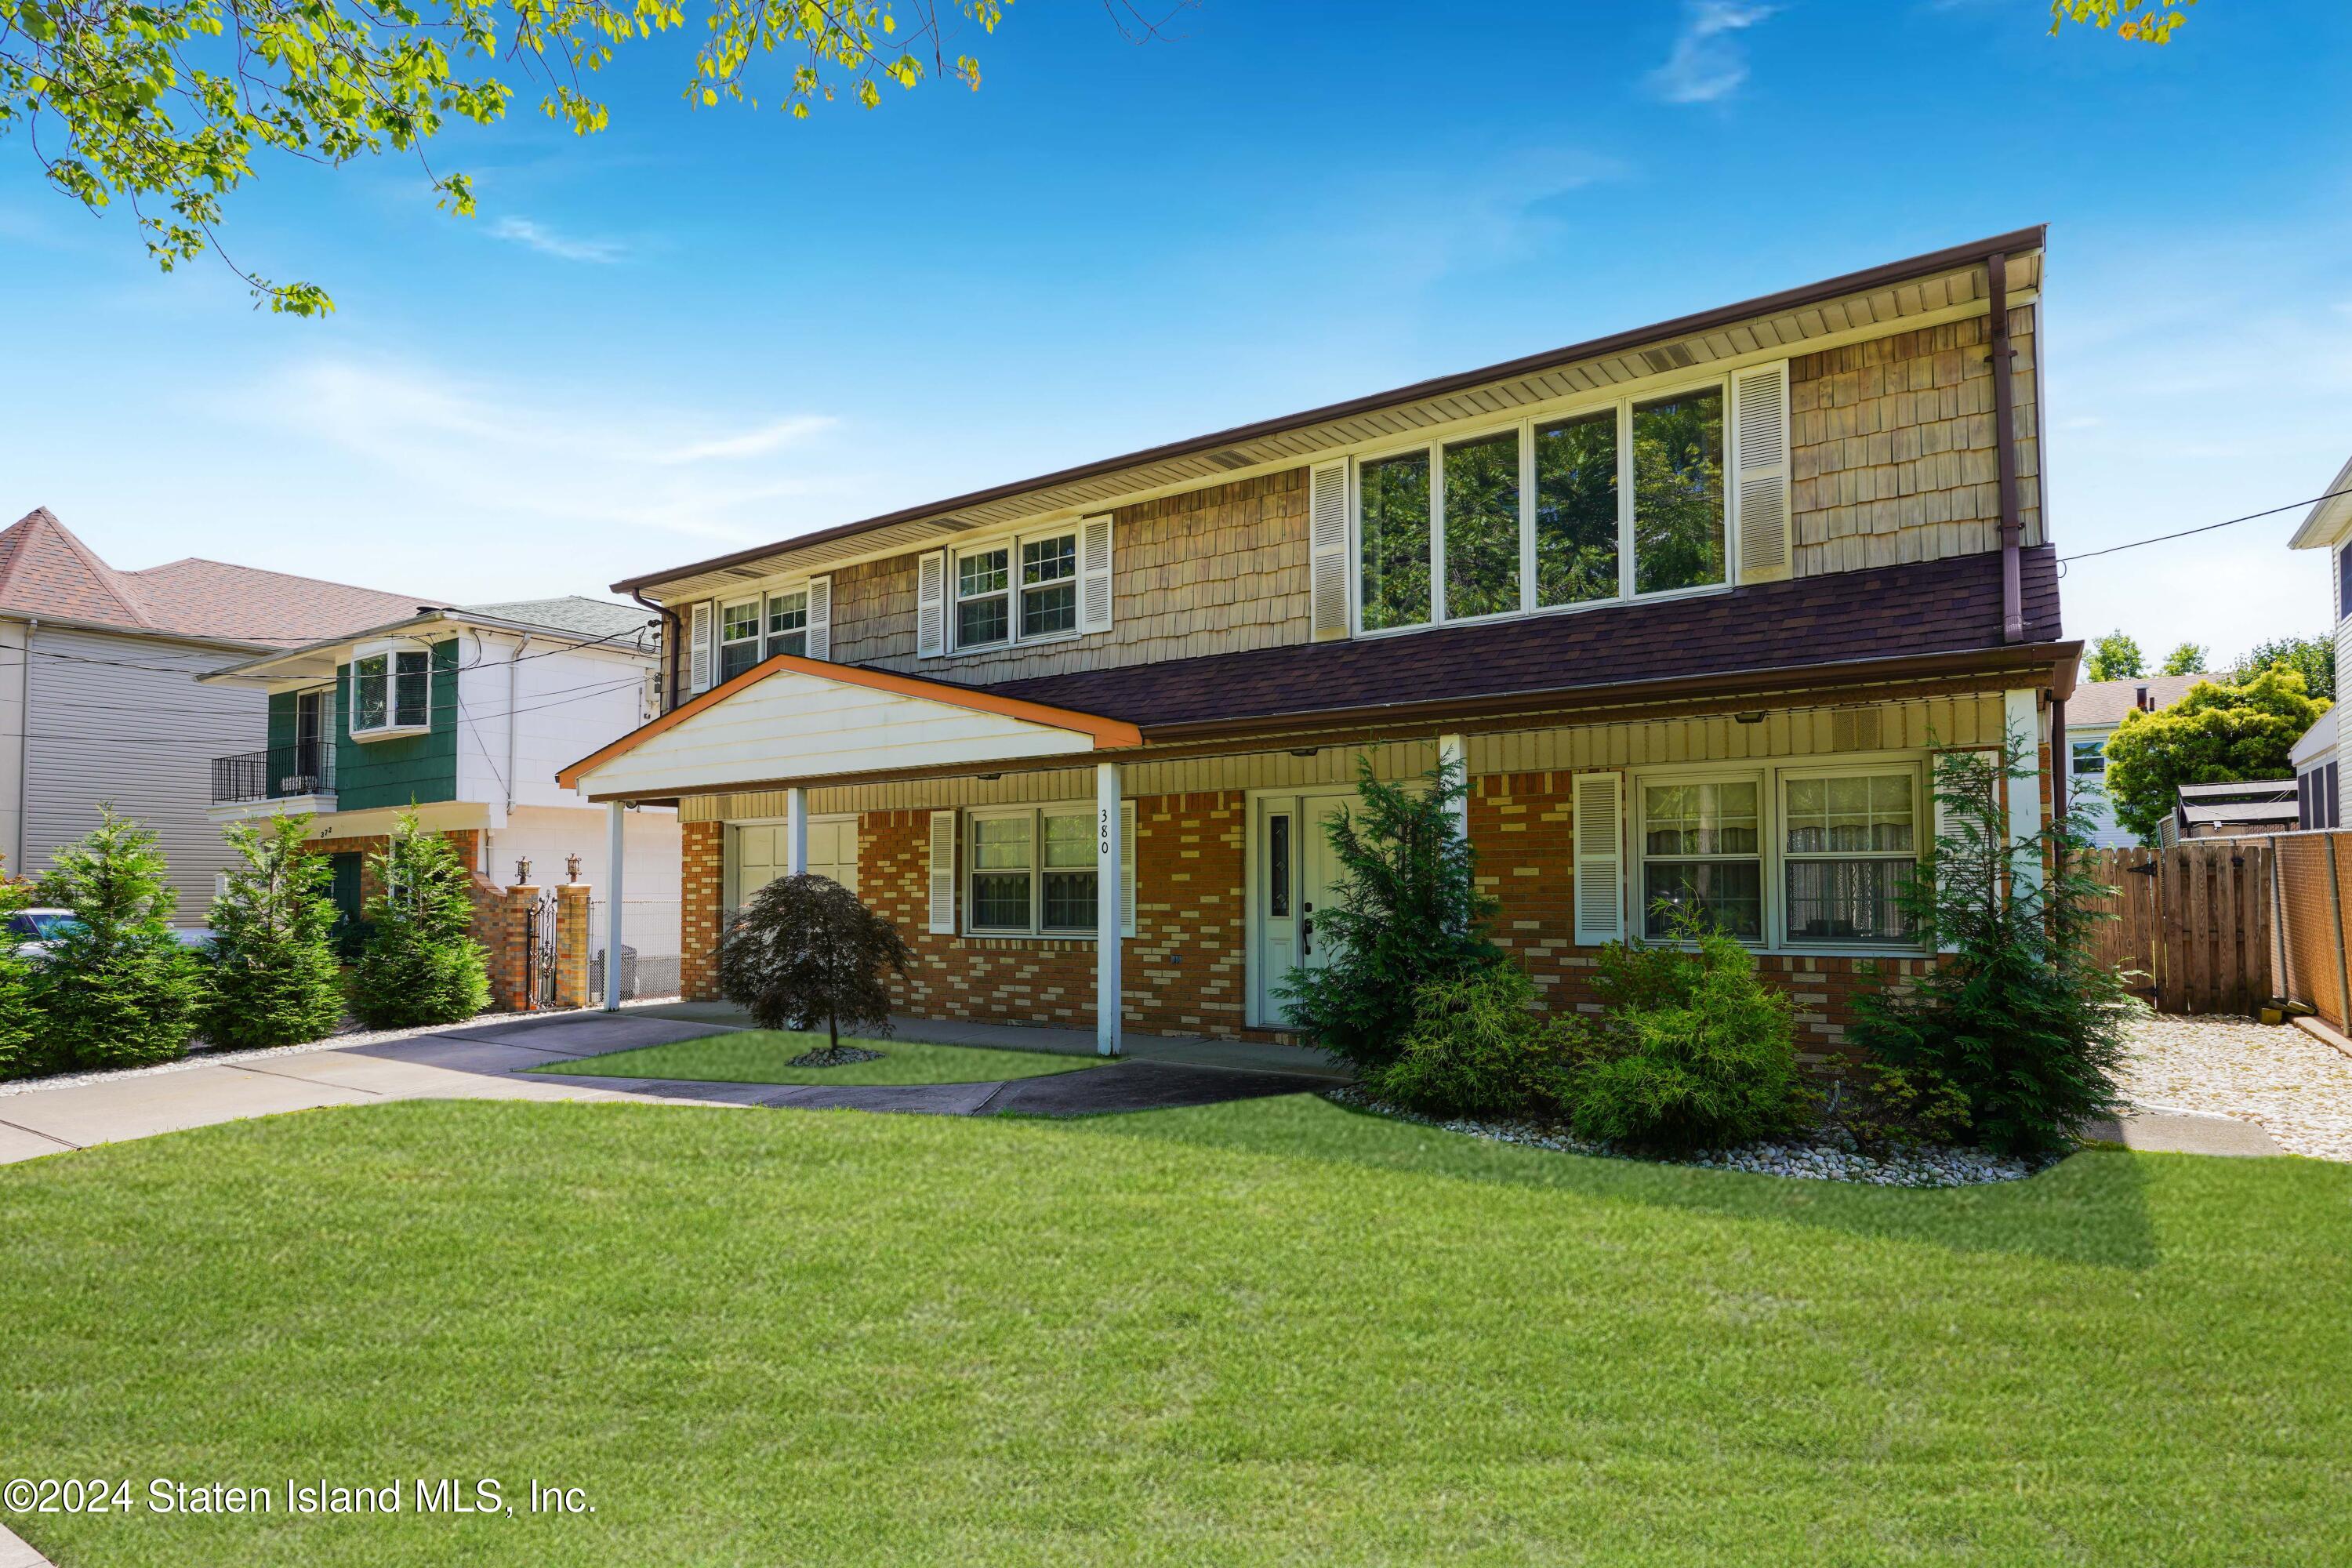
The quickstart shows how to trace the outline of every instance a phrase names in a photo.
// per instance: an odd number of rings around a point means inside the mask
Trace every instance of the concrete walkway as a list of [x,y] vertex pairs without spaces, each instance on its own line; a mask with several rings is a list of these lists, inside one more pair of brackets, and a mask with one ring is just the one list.
[[[1293,1047],[1135,1037],[1132,1055],[1094,1069],[980,1083],[901,1086],[761,1085],[562,1075],[530,1071],[572,1059],[730,1031],[750,1022],[726,1009],[662,1008],[496,1019],[395,1041],[262,1057],[43,1088],[0,1097],[0,1163],[256,1116],[406,1099],[483,1099],[588,1101],[655,1100],[723,1106],[783,1106],[942,1114],[1081,1115],[1203,1104],[1307,1090],[1347,1076],[1318,1053]],[[908,1021],[900,1037],[971,1046],[1092,1055],[1092,1032]]]

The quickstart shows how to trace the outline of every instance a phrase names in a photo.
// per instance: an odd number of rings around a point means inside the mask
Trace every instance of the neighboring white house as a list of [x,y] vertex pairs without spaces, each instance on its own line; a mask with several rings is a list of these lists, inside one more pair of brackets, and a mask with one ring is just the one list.
[[2305,830],[2342,826],[2341,789],[2336,746],[2337,722],[2335,707],[2321,714],[2289,753],[2297,779],[2298,826]]
[[2105,784],[2106,742],[2130,711],[2160,710],[2180,700],[2204,675],[2141,677],[2078,685],[2067,705],[2065,731],[2069,752],[2067,760],[2069,800],[2079,799],[2097,821],[2093,842],[2103,847],[2130,847],[2138,843],[2137,837],[2117,824]]
[[44,508],[0,531],[0,858],[8,875],[37,876],[51,868],[55,853],[97,826],[102,802],[155,832],[167,858],[181,924],[200,926],[232,855],[207,813],[211,758],[263,745],[267,715],[263,694],[245,688],[194,685],[191,678],[282,648],[415,613],[418,598],[193,557],[135,572],[114,569]]
[[[2334,613],[2332,624],[2336,650],[2336,692],[2352,691],[2352,460],[2347,461],[2290,540],[2290,549],[2326,549],[2332,553]],[[2352,784],[2337,773],[2336,821],[2352,817],[2352,802],[2347,802],[2342,792]]]
[[[475,871],[502,885],[520,881],[519,861],[530,861],[530,881],[543,887],[564,881],[576,855],[579,879],[599,891],[594,952],[604,947],[607,815],[555,780],[562,765],[635,729],[653,712],[659,651],[656,617],[634,606],[575,597],[426,610],[334,638],[247,659],[199,678],[205,684],[268,692],[268,746],[215,760],[214,821],[294,809],[316,813],[310,837],[337,861],[337,901],[354,914],[362,902],[364,861],[406,809],[460,845]],[[679,946],[679,831],[674,809],[649,807],[627,816],[624,942],[636,960],[635,991],[674,991]]]

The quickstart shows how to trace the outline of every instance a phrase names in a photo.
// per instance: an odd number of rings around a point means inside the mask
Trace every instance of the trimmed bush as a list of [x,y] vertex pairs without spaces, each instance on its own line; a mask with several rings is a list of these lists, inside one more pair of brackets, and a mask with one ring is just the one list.
[[[1979,752],[1949,753],[1938,761],[1935,787],[1944,826],[1929,858],[1903,891],[1903,907],[1913,926],[1944,959],[1906,992],[1888,990],[1861,996],[1848,1038],[1878,1061],[1900,1069],[1923,1091],[1949,1087],[1967,1100],[1968,1137],[2000,1152],[2029,1156],[2069,1148],[2093,1119],[2113,1112],[2119,1101],[2114,1076],[2127,1047],[2129,1025],[2141,1010],[2121,973],[2098,961],[2091,941],[2096,921],[2113,917],[2101,906],[2112,891],[2086,871],[2093,823],[2079,804],[2033,836],[2013,840],[1995,786],[2002,772],[2020,789],[2039,786],[2031,742],[2011,734],[1997,762]],[[2018,860],[2042,862],[2044,876],[2039,889],[2011,874]]]
[[100,1068],[139,1066],[180,1057],[186,1050],[204,995],[201,959],[175,938],[171,922],[177,897],[165,879],[167,863],[155,834],[100,804],[101,824],[82,840],[56,853],[56,868],[44,883],[47,895],[72,911],[75,920],[35,973],[35,984],[46,1018],[45,1056],[58,1068]]
[[1637,949],[1614,943],[1601,953],[1593,984],[1605,1007],[1599,1020],[1581,1025],[1589,1035],[1569,1078],[1570,1124],[1580,1137],[1669,1152],[1735,1146],[1805,1127],[1815,1101],[1797,1065],[1791,1004],[1761,983],[1754,957],[1740,942],[1685,911],[1675,915],[1677,945]]
[[209,955],[211,994],[203,1017],[205,1035],[215,1046],[243,1048],[276,1047],[318,1039],[333,1030],[344,1014],[342,976],[330,937],[337,913],[331,899],[332,865],[304,848],[311,816],[299,814],[231,824],[225,834],[243,862],[213,906],[209,921],[216,936]]
[[1366,1073],[1382,1069],[1398,1059],[1427,986],[1510,963],[1486,932],[1496,904],[1475,889],[1472,852],[1455,813],[1467,787],[1461,766],[1433,768],[1421,791],[1380,782],[1368,758],[1360,761],[1359,805],[1328,824],[1328,837],[1341,871],[1330,906],[1314,912],[1316,942],[1329,944],[1330,960],[1322,969],[1298,969],[1277,988],[1297,1025],[1321,1047]]
[[441,834],[423,830],[414,811],[400,816],[383,852],[369,856],[380,889],[367,906],[368,933],[351,982],[351,1010],[370,1028],[410,1027],[462,1021],[488,1007],[489,993],[484,952],[471,936],[470,877],[454,847]]
[[1381,1100],[1435,1117],[1558,1117],[1566,1102],[1578,1034],[1569,1020],[1544,1017],[1535,1013],[1535,987],[1517,965],[1506,963],[1430,981],[1420,994],[1418,1009],[1394,1061],[1362,1077],[1362,1087]]
[[40,1071],[41,1021],[33,993],[30,966],[20,951],[20,940],[9,928],[10,919],[33,903],[34,889],[29,884],[0,880],[0,1080]]
[[888,973],[904,974],[914,955],[891,921],[866,907],[856,894],[827,877],[802,874],[776,879],[761,889],[726,929],[718,957],[718,977],[722,994],[750,1011],[760,1027],[779,1030],[827,1029],[830,1050],[836,1050],[844,1026],[857,1033],[887,1035],[890,1030]]

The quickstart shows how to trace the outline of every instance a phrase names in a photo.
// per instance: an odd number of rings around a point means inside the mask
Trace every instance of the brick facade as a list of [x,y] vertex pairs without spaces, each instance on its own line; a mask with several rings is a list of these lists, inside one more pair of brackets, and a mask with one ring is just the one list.
[[724,882],[723,850],[723,823],[691,822],[681,825],[681,993],[686,1000],[715,1000],[718,995],[715,959]]
[[[1137,800],[1137,934],[1125,944],[1123,969],[1123,1023],[1136,1030],[1236,1037],[1280,1037],[1248,1027],[1245,883],[1246,795],[1231,790]],[[866,812],[859,824],[860,892],[867,904],[895,922],[919,956],[907,980],[893,984],[896,1009],[912,1016],[1090,1028],[1094,1023],[1095,944],[1076,940],[959,937],[928,931],[929,811]],[[1468,808],[1480,889],[1497,900],[1496,939],[1528,972],[1549,1007],[1597,1008],[1591,984],[1595,951],[1574,944],[1571,774],[1554,772],[1479,776]],[[1917,974],[1928,961],[1921,958],[1760,953],[1759,973],[1795,1002],[1801,1060],[1819,1064],[1839,1057],[1857,994]],[[685,824],[684,992],[688,1000],[716,997],[711,954],[724,882],[722,824]]]

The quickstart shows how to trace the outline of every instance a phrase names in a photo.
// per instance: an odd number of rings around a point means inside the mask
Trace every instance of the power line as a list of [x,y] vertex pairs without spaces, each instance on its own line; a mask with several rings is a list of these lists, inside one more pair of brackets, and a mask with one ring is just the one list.
[[2060,564],[2105,555],[2224,528],[2315,504],[2336,497],[2352,494],[2352,488],[2332,491],[2308,500],[2282,505],[2218,522],[2097,550],[2058,558]]

